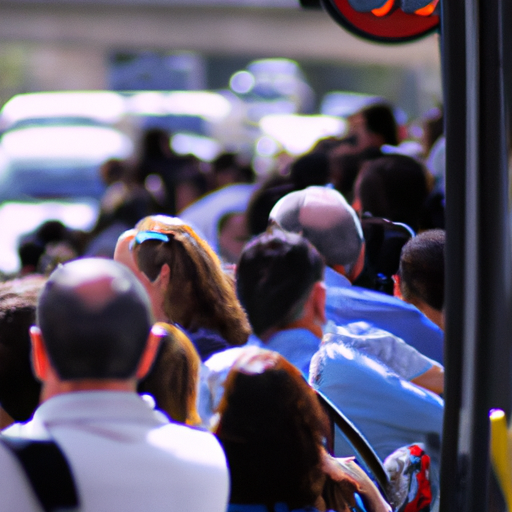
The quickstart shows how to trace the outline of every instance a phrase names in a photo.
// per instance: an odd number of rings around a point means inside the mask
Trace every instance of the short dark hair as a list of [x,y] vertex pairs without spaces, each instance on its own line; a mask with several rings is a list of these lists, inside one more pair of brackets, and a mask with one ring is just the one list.
[[242,305],[245,309],[255,334],[260,336],[270,328],[284,326],[295,319],[300,312],[315,282],[323,280],[324,264],[323,259],[313,245],[300,235],[273,227],[247,244],[238,263],[236,275],[237,294]]
[[330,176],[329,159],[326,153],[316,151],[318,152],[311,152],[296,159],[290,166],[290,178],[296,189],[302,189],[312,185],[326,185],[329,181]]
[[401,287],[401,293],[405,300],[411,302],[416,298],[421,300],[437,311],[442,311],[444,304],[444,263],[445,231],[440,229],[424,231],[407,242],[402,250],[399,271]]
[[375,105],[371,105],[361,110],[361,113],[365,119],[367,130],[371,132],[382,136],[385,144],[396,146],[398,145],[398,131],[396,119],[392,109],[388,104],[376,104]]
[[34,324],[36,317],[36,308],[38,296],[46,281],[45,277],[32,274],[21,278],[10,280],[0,284],[0,405],[16,422],[27,422],[32,416],[39,403],[41,385],[33,374],[31,363],[31,346],[29,334],[30,326]]
[[420,219],[428,193],[427,169],[420,162],[409,156],[397,154],[389,154],[367,162],[363,165],[356,182],[355,194],[360,200],[363,213],[369,213],[375,217],[382,217],[394,222],[403,222],[417,232]]
[[[52,273],[39,298],[37,313],[37,319],[52,366],[62,380],[98,379],[126,379],[134,376],[152,325],[151,306],[146,292],[135,276],[125,266],[110,260],[99,258],[89,258],[72,261],[59,267]],[[97,304],[89,304],[81,292],[85,287],[102,279],[110,280],[109,297],[100,297]]]

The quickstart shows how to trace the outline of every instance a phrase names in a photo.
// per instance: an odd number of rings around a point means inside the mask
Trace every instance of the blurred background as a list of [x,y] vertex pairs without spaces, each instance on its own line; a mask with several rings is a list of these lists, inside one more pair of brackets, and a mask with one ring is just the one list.
[[[104,193],[127,170],[114,164],[104,167],[106,161],[129,162],[130,170],[158,204],[162,188],[182,188],[165,206],[168,213],[178,213],[204,194],[231,182],[259,182],[286,163],[310,150],[321,138],[345,136],[348,116],[369,102],[384,100],[392,104],[403,140],[421,141],[424,116],[442,104],[438,35],[407,45],[383,45],[366,42],[342,30],[321,10],[302,9],[298,0],[0,0],[0,233],[4,249],[0,257],[0,271],[10,273],[20,270],[20,247],[26,239],[31,251],[36,228],[48,219],[57,220],[70,228],[98,234],[103,226],[97,217],[119,202],[120,186]],[[166,184],[164,174],[141,165],[151,159],[151,144],[160,144],[144,138],[152,129],[167,133],[174,163],[181,169],[180,180]],[[237,166],[238,178],[228,175]]]
[[15,93],[45,90],[96,89],[221,89],[227,87],[232,74],[256,58],[283,57],[297,60],[316,95],[316,106],[327,91],[341,89],[381,95],[398,104],[410,115],[416,115],[440,100],[440,81],[438,41],[435,35],[417,43],[392,47],[364,42],[343,31],[322,11],[301,9],[297,0],[3,0],[0,4],[0,102],[4,102]]

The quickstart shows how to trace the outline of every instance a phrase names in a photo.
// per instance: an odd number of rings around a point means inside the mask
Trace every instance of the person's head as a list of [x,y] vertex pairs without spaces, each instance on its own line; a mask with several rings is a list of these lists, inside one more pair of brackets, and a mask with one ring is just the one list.
[[398,137],[398,126],[392,108],[386,104],[378,103],[366,107],[349,117],[349,135],[357,137],[357,146],[358,150],[363,150],[370,147],[375,147],[379,148],[385,144],[396,146],[399,142]]
[[344,151],[348,144],[340,144],[330,152],[330,181],[336,190],[342,194],[349,203],[353,200],[353,192],[355,181],[361,167],[365,161],[374,159],[383,155],[380,149],[372,147],[359,152]]
[[392,222],[378,217],[362,218],[362,224],[365,241],[365,265],[363,271],[354,283],[358,286],[373,289],[390,295],[394,293],[393,277],[398,271],[402,247],[414,236],[414,232],[405,224]]
[[100,167],[100,176],[105,185],[108,186],[120,181],[126,181],[128,175],[128,171],[127,164],[122,160],[113,158],[105,161]]
[[245,212],[229,212],[222,216],[219,221],[217,226],[218,246],[219,253],[223,261],[227,263],[236,263],[238,260],[243,248],[249,237]]
[[438,313],[437,318],[441,318],[444,307],[444,271],[445,231],[437,229],[423,232],[408,241],[402,249],[398,274],[396,280],[395,295],[400,296],[404,300],[415,305],[438,324],[429,312]]
[[140,154],[143,159],[156,159],[169,156],[171,154],[171,150],[169,142],[170,138],[170,134],[167,130],[160,128],[149,128],[142,134]]
[[291,192],[278,201],[270,212],[269,219],[287,231],[301,234],[312,243],[324,258],[327,265],[344,273],[350,279],[354,279],[361,272],[364,259],[364,239],[360,221],[355,212],[340,193],[330,188],[313,186],[300,191]]
[[241,158],[235,153],[222,153],[213,161],[211,169],[213,176],[214,184],[214,188],[219,188],[230,184],[244,182],[250,182],[254,181],[251,176],[253,173],[251,167],[242,163]]
[[318,151],[316,152],[311,152],[296,159],[290,166],[290,178],[296,189],[302,189],[312,185],[324,185],[328,183],[330,170],[329,165],[329,159],[326,153]]
[[0,405],[16,422],[23,422],[29,420],[39,403],[39,399],[41,386],[39,381],[34,377],[30,360],[30,342],[29,329],[34,324],[36,317],[36,308],[38,296],[46,280],[43,276],[31,275],[18,279],[11,280],[0,284]]
[[200,358],[194,346],[188,337],[178,328],[169,324],[159,323],[164,332],[153,366],[145,378],[138,383],[137,392],[150,394],[154,398],[157,408],[166,413],[172,420],[191,425],[196,425],[201,422],[196,407],[196,402],[201,362]]
[[60,266],[51,274],[40,295],[37,308],[37,326],[31,329],[35,370],[39,378],[45,383],[50,380],[54,382],[76,382],[93,381],[101,385],[102,381],[132,382],[135,388],[135,378],[141,378],[148,370],[159,342],[157,331],[152,329],[153,320],[148,296],[141,284],[125,266],[113,261],[101,258],[86,258],[72,261]]
[[365,163],[362,168],[356,181],[354,206],[361,215],[366,214],[376,217],[382,217],[394,222],[401,222],[410,226],[413,230],[417,231],[423,206],[428,196],[428,189],[427,172],[424,166],[412,157],[396,154],[390,154]]
[[30,234],[22,238],[18,246],[18,254],[21,265],[20,274],[25,275],[35,273],[37,272],[40,259],[45,251],[45,244],[37,238],[34,234]]
[[289,176],[275,175],[272,174],[266,178],[262,184],[255,189],[251,197],[246,211],[247,223],[250,235],[255,236],[263,232],[267,229],[269,221],[269,214],[277,201],[292,191],[296,189]]
[[269,510],[273,510],[273,505],[278,502],[285,502],[291,508],[303,508],[314,504],[321,491],[323,480],[321,469],[322,442],[328,431],[328,422],[314,392],[303,378],[299,370],[277,353],[259,349],[247,349],[239,358],[228,375],[225,385],[225,392],[218,409],[220,417],[216,430],[216,435],[223,446],[227,457],[231,475],[231,490],[230,503],[261,503],[270,505]]
[[322,258],[316,249],[302,236],[275,228],[272,228],[247,244],[243,251],[236,270],[236,284],[238,296],[247,313],[255,334],[264,339],[268,337],[266,333],[281,329],[307,316],[311,322],[321,326],[325,321],[325,290],[322,283],[323,279],[324,265]]
[[136,268],[153,298],[152,302],[156,304],[160,301],[159,309],[163,310],[166,317],[158,319],[177,323],[190,332],[203,328],[214,329],[231,345],[240,345],[245,343],[250,332],[250,327],[245,314],[237,299],[232,282],[223,271],[218,258],[208,244],[195,233],[192,228],[177,218],[159,215],[144,218],[137,224],[131,247]]
[[18,253],[21,264],[21,268],[20,275],[26,275],[32,273],[47,273],[54,268],[56,264],[67,260],[76,258],[82,249],[81,234],[79,231],[68,228],[62,222],[55,220],[50,220],[42,223],[33,231],[23,236],[20,241],[18,248]]

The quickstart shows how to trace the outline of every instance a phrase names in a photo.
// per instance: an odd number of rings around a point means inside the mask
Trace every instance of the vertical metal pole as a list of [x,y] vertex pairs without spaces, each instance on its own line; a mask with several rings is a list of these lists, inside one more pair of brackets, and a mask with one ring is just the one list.
[[461,404],[462,357],[463,352],[466,267],[463,263],[465,251],[465,218],[466,190],[466,145],[468,124],[467,119],[466,70],[466,22],[465,18],[466,6],[465,0],[441,0],[441,46],[444,99],[446,148],[446,232],[445,308],[446,312],[444,354],[446,370],[444,399],[445,405],[440,487],[441,497],[440,512],[453,512],[461,510],[463,479],[458,463],[459,453],[458,439],[459,433],[459,415]]
[[[443,5],[443,60],[447,114],[447,318],[446,345],[447,383],[441,483],[441,511],[488,511],[488,484],[490,475],[488,412],[492,407],[502,407],[510,414],[510,398],[511,344],[508,339],[510,331],[510,254],[508,210],[508,179],[504,120],[502,2],[507,0],[480,1],[476,0],[444,0]],[[462,67],[465,71],[459,77],[455,72]]]

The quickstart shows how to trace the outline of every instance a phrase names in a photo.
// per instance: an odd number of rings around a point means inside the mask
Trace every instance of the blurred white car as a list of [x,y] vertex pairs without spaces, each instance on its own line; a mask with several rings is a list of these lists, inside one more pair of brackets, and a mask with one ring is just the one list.
[[71,228],[87,230],[94,226],[99,208],[99,200],[105,189],[98,172],[101,164],[111,158],[127,158],[133,153],[133,145],[130,139],[118,130],[106,126],[84,125],[28,126],[6,131],[0,138],[0,237],[2,244],[0,255],[0,271],[7,273],[15,272],[19,266],[17,247],[20,236],[30,232],[46,220],[59,220]]
[[1,131],[27,126],[50,124],[54,124],[64,120],[76,123],[93,122],[100,124],[114,125],[120,121],[125,113],[125,101],[122,95],[112,91],[64,91],[62,92],[40,92],[20,94],[16,95],[6,102],[0,111],[0,127]]

